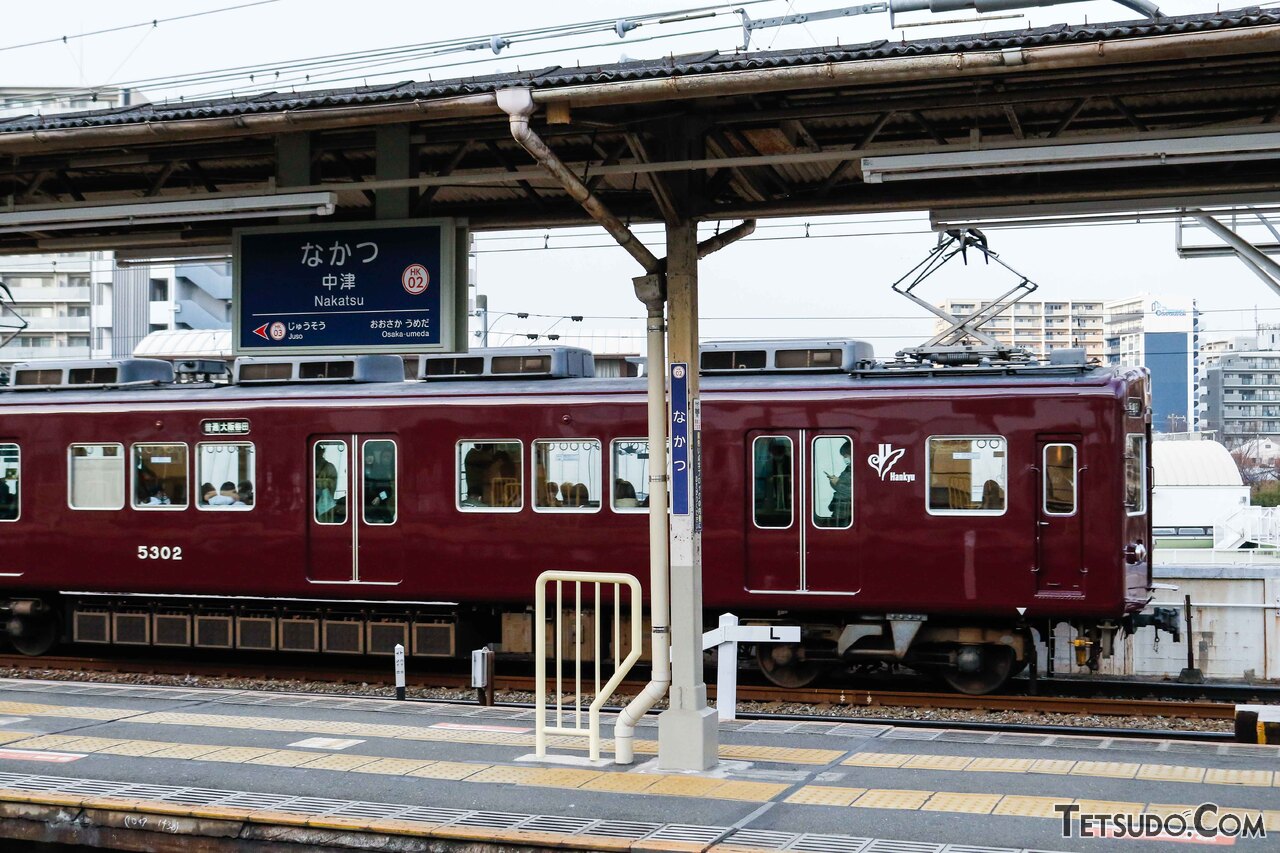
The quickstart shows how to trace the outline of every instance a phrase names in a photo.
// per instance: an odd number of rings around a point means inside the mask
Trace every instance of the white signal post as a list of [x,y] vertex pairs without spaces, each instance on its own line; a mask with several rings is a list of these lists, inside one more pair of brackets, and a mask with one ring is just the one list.
[[394,648],[394,670],[396,694],[397,700],[404,700],[406,696],[406,679],[405,650],[403,644],[397,644]]
[[737,615],[729,613],[720,615],[718,627],[703,634],[703,650],[717,648],[717,711],[719,721],[731,721],[736,719],[736,696],[739,643],[800,643],[802,629],[798,626],[740,625]]

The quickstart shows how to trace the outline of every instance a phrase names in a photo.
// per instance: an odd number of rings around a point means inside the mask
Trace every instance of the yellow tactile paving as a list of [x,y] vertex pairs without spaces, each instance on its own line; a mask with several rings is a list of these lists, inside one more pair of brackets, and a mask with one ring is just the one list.
[[492,765],[480,770],[467,778],[469,782],[511,784],[524,784],[529,777],[535,774],[541,768],[526,766]]
[[692,776],[666,776],[661,778],[652,786],[645,790],[645,794],[658,794],[674,796],[701,797],[723,783],[723,780]]
[[570,788],[578,788],[605,774],[601,771],[570,768],[534,768],[535,773],[531,774],[524,780],[525,784],[543,787]]
[[38,735],[32,732],[25,732],[10,730],[0,730],[0,744],[9,744],[15,741],[31,738]]
[[581,790],[616,793],[643,793],[659,781],[659,776],[629,773],[603,773],[596,779],[581,786]]
[[909,754],[860,752],[853,755],[841,762],[842,765],[850,766],[893,768],[899,768],[913,756]]
[[82,736],[51,735],[42,735],[8,744],[9,747],[16,749],[57,750],[62,750],[66,744],[82,739]]
[[423,760],[391,758],[381,758],[356,768],[354,772],[375,774],[398,775],[403,775],[434,762]]
[[341,754],[331,754],[320,756],[300,766],[305,769],[323,769],[343,771],[350,771],[377,760],[376,756]]
[[758,802],[767,802],[789,788],[788,784],[751,781],[735,781],[724,781],[705,795],[709,798]]
[[1262,812],[1264,823],[1264,827],[1270,832],[1280,832],[1280,810],[1267,810]]
[[214,752],[195,757],[191,760],[202,761],[211,761],[231,763],[243,763],[252,759],[265,755],[274,751],[270,748],[248,747],[227,747]]
[[1207,784],[1215,784],[1268,787],[1272,786],[1273,772],[1268,770],[1226,769],[1212,768],[1207,771],[1203,781]]
[[1135,763],[1096,761],[1078,761],[1069,773],[1073,775],[1081,775],[1085,776],[1128,779],[1133,779],[1141,766]]
[[927,811],[939,811],[951,813],[990,814],[1001,799],[1000,794],[938,792],[934,794],[920,809]]
[[194,759],[225,748],[219,745],[185,744],[177,744],[152,753],[147,757],[159,758]]
[[463,780],[491,765],[482,764],[469,764],[461,762],[443,761],[436,761],[424,767],[411,771],[406,775],[418,777],[451,780]]
[[869,789],[850,805],[857,808],[867,808],[917,810],[934,795],[934,792],[926,791],[886,789]]
[[963,769],[973,772],[990,772],[1025,773],[1030,771],[1034,763],[1033,759],[1013,758],[975,758]]
[[866,788],[856,788],[812,785],[803,787],[794,793],[786,799],[786,803],[795,804],[830,806],[848,806],[859,796],[866,792]]
[[1002,798],[991,813],[1006,816],[1050,818],[1061,818],[1061,813],[1055,810],[1055,805],[1072,801],[1066,798],[1009,795]]
[[98,754],[108,754],[138,757],[148,756],[156,752],[175,746],[175,744],[168,742],[133,740],[124,742],[115,746],[105,748],[98,750]]
[[1072,760],[1050,759],[1038,759],[1033,761],[1030,772],[1035,773],[1053,774],[1062,775],[1069,774],[1074,767],[1076,762]]
[[962,771],[974,760],[969,756],[920,754],[912,757],[900,766],[904,769],[916,769],[954,771]]
[[1081,812],[1088,813],[1121,814],[1138,814],[1143,812],[1148,804],[1140,802],[1128,802],[1082,799],[1074,800],[1080,807]]
[[845,754],[842,750],[782,747],[739,744],[722,744],[718,752],[721,758],[810,765],[826,765],[835,761]]
[[243,763],[283,767],[296,767],[316,759],[316,753],[298,750],[282,750],[272,750],[262,755],[248,759]]
[[81,706],[65,706],[29,703],[0,702],[0,715],[13,716],[54,716],[75,719],[116,720],[135,715],[139,712],[130,709],[100,708]]
[[1206,768],[1200,767],[1173,765],[1143,764],[1136,775],[1135,779],[1150,781],[1179,782],[1200,783],[1204,779]]

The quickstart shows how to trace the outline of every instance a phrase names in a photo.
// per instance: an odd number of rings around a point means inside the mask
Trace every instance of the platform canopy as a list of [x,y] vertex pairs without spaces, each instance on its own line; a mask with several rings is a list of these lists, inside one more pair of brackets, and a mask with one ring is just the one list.
[[114,110],[5,119],[0,130],[0,253],[134,248],[142,255],[228,245],[232,227],[332,210],[329,221],[446,216],[467,217],[477,229],[588,224],[585,210],[514,142],[495,93],[510,86],[531,88],[536,109],[531,122],[552,149],[616,215],[628,221],[727,220],[752,217],[1083,202],[1129,208],[1208,204],[1213,198],[1258,205],[1280,199],[1280,12],[1251,10],[1120,24],[1050,27],[979,36],[742,54],[714,52],[593,67],[549,67],[485,77],[122,107]]

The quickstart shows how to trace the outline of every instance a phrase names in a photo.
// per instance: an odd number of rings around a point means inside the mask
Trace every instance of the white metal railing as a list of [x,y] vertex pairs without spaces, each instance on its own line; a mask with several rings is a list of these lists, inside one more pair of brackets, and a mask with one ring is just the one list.
[[[545,757],[548,733],[587,737],[590,761],[600,760],[600,711],[640,656],[642,649],[642,602],[640,582],[633,576],[626,573],[546,571],[537,578],[535,596],[535,756]],[[583,584],[593,585],[595,622],[592,630],[594,645],[594,676],[592,700],[586,708],[586,726],[583,725],[582,655],[583,631]],[[562,620],[565,613],[564,584],[573,584],[574,646],[572,725],[565,725],[563,639]],[[554,654],[555,698],[555,721],[553,725],[547,721],[547,608],[548,586],[555,583]],[[612,626],[613,673],[602,686],[601,624],[602,586],[612,586],[613,613]],[[622,586],[630,588],[630,643],[628,656],[621,658]]]
[[1214,549],[1230,549],[1239,548],[1242,544],[1250,542],[1262,547],[1280,547],[1280,508],[1272,507],[1245,506],[1214,524]]

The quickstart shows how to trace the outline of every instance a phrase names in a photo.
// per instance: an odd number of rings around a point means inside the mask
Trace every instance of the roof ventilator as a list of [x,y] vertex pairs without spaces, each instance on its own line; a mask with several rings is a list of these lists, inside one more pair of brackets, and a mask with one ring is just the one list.
[[226,361],[221,359],[184,359],[174,362],[175,380],[179,383],[224,383],[229,381],[231,377],[230,367]]
[[[415,376],[418,380],[437,381],[491,379],[584,378],[594,377],[594,356],[585,348],[563,346],[543,347],[506,347],[474,349],[464,354],[432,354],[417,356]],[[407,359],[405,369],[406,377],[415,365],[413,359]]]
[[340,356],[242,357],[237,359],[234,366],[234,383],[242,385],[305,383],[383,383],[404,381],[403,362],[399,356],[382,354],[370,355]]
[[168,361],[157,359],[132,358],[112,360],[44,360],[13,364],[9,390],[49,390],[126,387],[166,384],[174,382],[174,368]]
[[873,357],[873,346],[865,341],[847,339],[812,339],[759,342],[745,341],[728,341],[703,344],[700,349],[700,371],[707,375],[739,373],[831,373],[848,372]]

